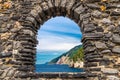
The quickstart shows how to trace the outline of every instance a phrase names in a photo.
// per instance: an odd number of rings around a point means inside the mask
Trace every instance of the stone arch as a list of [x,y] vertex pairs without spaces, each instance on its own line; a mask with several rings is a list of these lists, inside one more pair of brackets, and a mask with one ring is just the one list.
[[[0,29],[1,29],[0,34],[0,48],[1,46],[0,53],[1,60],[0,66],[1,64],[0,71],[0,78],[3,79],[9,79],[22,78],[35,77],[34,69],[35,59],[36,48],[35,47],[37,43],[38,43],[36,39],[37,31],[40,27],[40,24],[42,24],[47,20],[53,16],[66,16],[75,21],[81,28],[81,30],[83,34],[83,39],[82,39],[85,55],[85,66],[86,74],[84,74],[84,77],[89,79],[88,80],[98,79],[97,80],[111,79],[111,78],[115,79],[119,79],[119,62],[119,56],[120,50],[119,52],[120,47],[119,42],[120,38],[119,19],[120,14],[119,7],[119,0],[113,0],[107,1],[101,0],[95,1],[97,0],[80,0],[82,1],[76,0],[34,0],[18,0],[16,1],[11,1],[11,7],[1,13],[0,14],[0,22],[1,26]],[[36,76],[40,76],[42,75],[38,75]],[[79,76],[76,78],[80,78]]]

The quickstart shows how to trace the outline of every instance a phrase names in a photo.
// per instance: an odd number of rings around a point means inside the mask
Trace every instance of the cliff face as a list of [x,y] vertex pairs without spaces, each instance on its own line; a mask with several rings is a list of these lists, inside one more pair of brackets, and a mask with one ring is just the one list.
[[56,58],[50,61],[50,63],[63,64],[68,64],[70,67],[81,68],[83,67],[83,50],[82,45],[77,45],[79,46],[75,46],[75,47],[71,49],[67,52]]
[[62,56],[56,63],[57,64],[67,64],[71,67],[78,68],[83,68],[83,64],[84,66],[83,61],[79,60],[78,60],[74,62],[71,58],[70,60],[70,57],[66,56]]

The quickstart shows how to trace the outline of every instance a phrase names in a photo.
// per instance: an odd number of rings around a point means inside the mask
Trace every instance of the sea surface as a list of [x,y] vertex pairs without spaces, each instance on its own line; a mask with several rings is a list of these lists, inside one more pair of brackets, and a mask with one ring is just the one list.
[[53,59],[61,55],[62,54],[52,53],[40,53],[40,52],[36,54],[36,64],[44,64],[51,61]]
[[62,54],[54,53],[49,54],[51,53],[37,53],[36,58],[37,56],[36,61],[36,70],[35,71],[40,73],[41,72],[83,72],[83,69],[72,68],[67,65],[55,64],[48,64],[46,63],[57,57],[61,55]]
[[64,65],[54,64],[36,64],[36,71],[34,72],[40,72],[38,73],[43,72],[84,72],[84,70],[83,69],[73,68],[69,67],[68,65]]

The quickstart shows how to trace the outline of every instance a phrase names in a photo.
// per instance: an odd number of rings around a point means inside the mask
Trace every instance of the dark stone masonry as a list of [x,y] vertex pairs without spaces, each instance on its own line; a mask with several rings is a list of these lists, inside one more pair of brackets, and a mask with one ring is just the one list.
[[[120,0],[0,0],[0,80],[120,80]],[[36,48],[35,48],[38,43],[37,38],[36,40],[37,34],[37,32],[42,24],[46,21],[52,17],[56,17],[54,16],[64,16],[68,17],[73,20],[80,26],[83,36],[82,40],[84,49],[85,57],[84,56],[85,61],[84,64],[85,72],[83,73],[36,73],[34,72],[35,68],[36,54]]]

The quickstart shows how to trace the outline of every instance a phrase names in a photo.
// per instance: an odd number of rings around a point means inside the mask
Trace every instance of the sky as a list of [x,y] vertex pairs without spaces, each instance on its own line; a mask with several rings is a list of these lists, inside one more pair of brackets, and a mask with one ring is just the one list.
[[39,44],[37,46],[37,50],[38,54],[43,54],[41,53],[47,54],[56,55],[60,54],[59,55],[65,52],[66,52],[72,48],[77,45],[82,44],[81,41],[82,34],[81,33],[79,26],[73,21],[66,17],[54,17],[56,18],[52,18],[47,21],[42,25],[41,26],[41,27],[38,32],[37,38],[39,42]]

